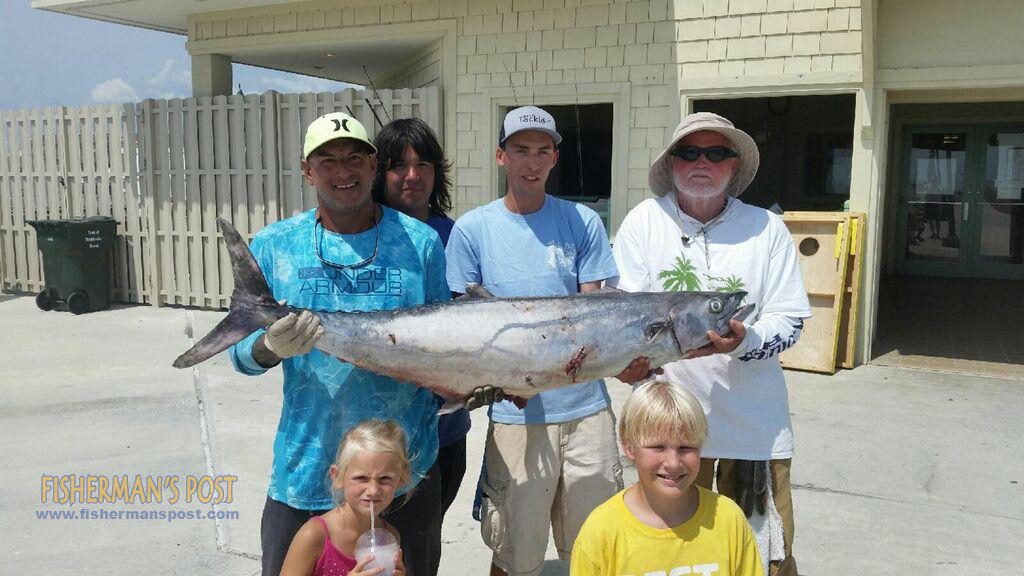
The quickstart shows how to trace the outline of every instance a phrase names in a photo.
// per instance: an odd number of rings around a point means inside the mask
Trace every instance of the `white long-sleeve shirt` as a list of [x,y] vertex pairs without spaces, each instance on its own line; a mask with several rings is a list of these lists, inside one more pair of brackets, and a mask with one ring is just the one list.
[[747,291],[746,302],[756,304],[755,314],[747,320],[747,335],[738,348],[731,353],[679,361],[666,365],[664,377],[687,388],[700,400],[708,417],[709,435],[703,451],[703,457],[757,460],[790,458],[793,453],[793,435],[789,415],[788,396],[778,354],[798,341],[804,320],[812,315],[791,235],[779,216],[731,197],[721,215],[704,225],[678,210],[671,196],[647,199],[629,213],[617,233],[613,249],[620,277],[609,283],[627,291],[705,290],[710,291]]

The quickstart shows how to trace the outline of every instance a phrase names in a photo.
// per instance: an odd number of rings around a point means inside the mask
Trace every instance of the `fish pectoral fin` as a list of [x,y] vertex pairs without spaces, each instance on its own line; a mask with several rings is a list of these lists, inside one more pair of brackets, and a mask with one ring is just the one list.
[[443,405],[439,407],[437,414],[441,416],[453,413],[465,407],[466,405],[465,399],[459,398],[445,398],[445,401]]
[[472,299],[482,299],[492,298],[496,297],[480,284],[472,283],[468,283],[466,287],[465,297]]
[[662,334],[665,330],[671,326],[671,321],[661,321],[648,324],[645,328],[645,336],[649,342],[652,341]]

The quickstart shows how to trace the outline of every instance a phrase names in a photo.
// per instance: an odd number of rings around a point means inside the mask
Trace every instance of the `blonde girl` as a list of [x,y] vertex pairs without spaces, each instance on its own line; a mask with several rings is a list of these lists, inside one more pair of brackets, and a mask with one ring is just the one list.
[[[281,571],[281,576],[377,576],[382,574],[384,567],[367,568],[373,557],[369,556],[357,562],[354,556],[357,539],[371,527],[371,515],[378,514],[390,505],[398,491],[409,482],[411,476],[409,460],[406,453],[406,435],[399,424],[390,420],[373,419],[359,424],[346,434],[339,446],[335,462],[330,468],[331,487],[340,497],[341,504],[322,515],[310,519],[297,533],[290,546]],[[400,548],[396,554],[394,576],[405,576],[405,570]],[[375,525],[385,528],[399,540],[398,531],[378,518]]]

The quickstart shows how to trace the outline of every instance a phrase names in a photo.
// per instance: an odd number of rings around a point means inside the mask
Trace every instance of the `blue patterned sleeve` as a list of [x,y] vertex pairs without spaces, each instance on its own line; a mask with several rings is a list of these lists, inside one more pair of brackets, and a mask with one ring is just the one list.
[[763,318],[753,325],[747,327],[747,336],[742,344],[731,355],[742,361],[762,360],[774,357],[796,344],[802,334],[803,318],[796,318],[781,316],[774,316],[767,318]]

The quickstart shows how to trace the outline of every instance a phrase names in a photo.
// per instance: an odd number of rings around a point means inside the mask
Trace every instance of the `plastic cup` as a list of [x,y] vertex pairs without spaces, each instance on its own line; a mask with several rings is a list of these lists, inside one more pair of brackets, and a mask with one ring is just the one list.
[[385,568],[381,576],[392,576],[395,568],[395,558],[399,549],[399,544],[393,535],[387,530],[378,528],[364,532],[358,539],[356,543],[354,556],[357,562],[370,555],[374,555],[374,560],[367,564],[366,569],[380,567]]

